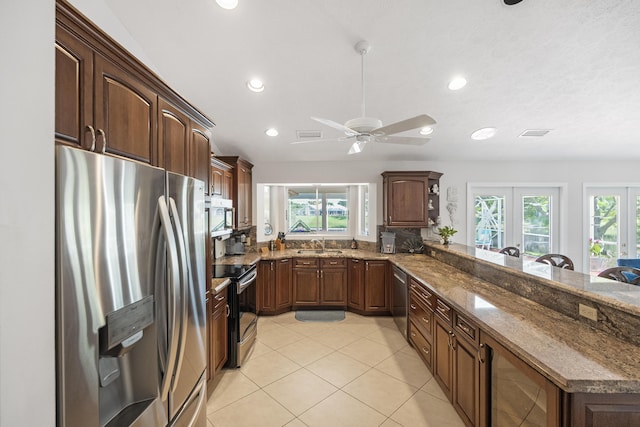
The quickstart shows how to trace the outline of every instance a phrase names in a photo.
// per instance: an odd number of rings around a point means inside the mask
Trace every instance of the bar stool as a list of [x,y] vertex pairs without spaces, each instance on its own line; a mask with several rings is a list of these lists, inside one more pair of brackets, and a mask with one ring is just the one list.
[[558,267],[563,269],[574,270],[574,265],[571,259],[566,256],[559,254],[548,254],[540,256],[536,260],[536,262],[545,263],[553,266]]
[[635,285],[640,285],[640,269],[628,266],[619,266],[607,269],[599,273],[598,276],[621,282],[627,283]]
[[516,247],[510,246],[502,248],[499,252],[499,253],[507,255],[514,257],[520,257],[520,250]]

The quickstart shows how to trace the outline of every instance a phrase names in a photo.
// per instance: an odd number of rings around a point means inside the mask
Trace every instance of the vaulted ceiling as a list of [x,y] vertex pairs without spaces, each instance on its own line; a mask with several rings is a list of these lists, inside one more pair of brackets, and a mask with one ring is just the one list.
[[[640,122],[640,0],[525,0],[511,7],[498,0],[242,0],[236,10],[223,10],[212,0],[104,0],[148,56],[164,80],[216,122],[214,142],[224,155],[241,155],[253,161],[370,160],[571,159],[640,158],[640,141],[636,127]],[[360,40],[367,40],[373,47],[365,59],[366,114],[388,124],[426,112],[438,122],[428,143],[419,147],[370,142],[360,154],[348,156],[349,141],[330,141],[290,145],[298,139],[295,131],[320,130],[324,138],[337,138],[345,135],[310,119],[311,115],[342,123],[361,116],[361,58],[353,46]],[[496,127],[496,136],[483,142],[470,139],[471,132],[484,127]],[[266,88],[261,94],[248,91],[246,83],[255,76],[263,80]],[[451,78],[461,74],[469,83],[456,92],[446,88]],[[550,129],[545,137],[518,137],[526,129]],[[275,138],[265,135],[265,129],[273,127],[280,132]],[[406,136],[419,136],[417,131],[406,132]]]

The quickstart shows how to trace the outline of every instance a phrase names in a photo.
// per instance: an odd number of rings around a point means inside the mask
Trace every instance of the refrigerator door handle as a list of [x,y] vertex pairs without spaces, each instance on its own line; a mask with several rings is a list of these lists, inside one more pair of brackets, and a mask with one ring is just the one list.
[[[187,259],[188,255],[182,226],[174,199],[169,197],[169,206],[175,230],[181,272],[180,277],[180,291],[179,296],[180,300],[177,305],[180,312],[180,334],[178,351],[178,355],[176,363],[176,370],[174,376],[179,377],[183,361],[187,335],[186,333],[188,317],[188,295],[189,281],[188,261]],[[178,382],[174,382],[172,389],[173,392]]]
[[158,199],[158,209],[160,216],[160,222],[167,247],[167,256],[169,260],[169,282],[167,285],[169,292],[167,292],[169,302],[168,307],[168,331],[167,356],[165,374],[162,380],[161,389],[161,396],[162,400],[166,400],[168,396],[173,377],[175,377],[176,361],[178,350],[178,341],[180,337],[180,330],[176,326],[176,321],[178,313],[178,305],[176,289],[180,286],[179,268],[178,261],[178,252],[168,207],[163,195]]

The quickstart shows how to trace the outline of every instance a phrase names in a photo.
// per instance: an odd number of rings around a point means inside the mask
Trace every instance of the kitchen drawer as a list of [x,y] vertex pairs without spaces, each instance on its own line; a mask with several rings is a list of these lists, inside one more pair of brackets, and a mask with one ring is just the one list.
[[424,305],[429,309],[433,311],[435,304],[435,295],[430,291],[423,286],[418,283],[415,279],[411,278],[410,281],[410,290],[416,293],[416,295],[420,297]]
[[324,259],[320,259],[320,263],[322,268],[346,268],[347,266],[347,259],[345,258],[328,258]]
[[294,267],[297,268],[318,268],[319,263],[317,258],[294,258]]
[[436,298],[435,313],[450,326],[452,325],[452,318],[453,312],[450,306],[442,300],[440,298]]
[[411,320],[410,325],[409,339],[411,343],[429,369],[432,370],[432,348],[431,344],[420,332],[419,328]]
[[454,315],[454,326],[455,330],[459,333],[459,336],[462,336],[467,339],[477,347],[479,343],[479,330],[477,326],[466,318],[455,312]]
[[226,305],[227,303],[227,289],[229,288],[224,288],[223,290],[218,293],[212,295],[213,310],[215,311],[216,310],[222,306]]
[[418,326],[423,334],[431,341],[432,331],[432,321],[433,312],[425,308],[421,298],[413,291],[410,292],[409,311],[410,320]]

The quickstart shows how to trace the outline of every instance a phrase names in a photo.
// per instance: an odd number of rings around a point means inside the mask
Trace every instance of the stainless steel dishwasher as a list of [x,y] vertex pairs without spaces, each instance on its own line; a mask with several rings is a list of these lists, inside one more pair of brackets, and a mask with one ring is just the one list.
[[395,265],[393,268],[393,286],[392,309],[392,314],[395,322],[404,337],[407,338],[408,308],[408,281],[407,274]]

